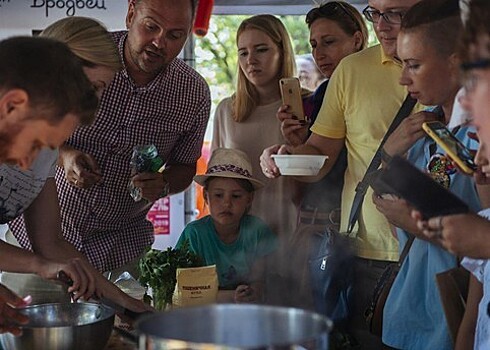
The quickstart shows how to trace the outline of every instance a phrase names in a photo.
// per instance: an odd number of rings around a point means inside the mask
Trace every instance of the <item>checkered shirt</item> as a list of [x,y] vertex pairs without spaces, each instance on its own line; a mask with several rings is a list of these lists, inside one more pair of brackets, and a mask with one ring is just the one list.
[[[103,181],[89,189],[77,189],[66,182],[63,169],[58,169],[56,176],[62,216],[62,227],[65,238],[86,255],[91,263],[102,272],[117,268],[138,257],[154,240],[152,224],[146,220],[146,215],[151,206],[143,200],[135,203],[130,196],[127,187],[131,173],[130,161],[134,145],[155,144],[160,156],[167,162],[186,164],[196,163],[200,156],[203,138],[210,113],[210,93],[207,84],[199,74],[180,59],[176,59],[147,86],[137,87],[129,76],[126,68],[119,72],[104,93],[96,120],[91,126],[78,128],[67,143],[76,148],[93,156],[101,168]],[[23,247],[31,248],[22,220],[17,220],[10,228]],[[113,33],[122,58],[127,31]]]

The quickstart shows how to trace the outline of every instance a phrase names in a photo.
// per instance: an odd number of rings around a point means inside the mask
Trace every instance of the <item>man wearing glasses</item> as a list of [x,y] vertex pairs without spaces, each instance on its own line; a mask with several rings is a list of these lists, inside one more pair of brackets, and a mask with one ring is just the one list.
[[[340,63],[330,79],[322,107],[312,128],[312,133],[305,145],[295,148],[285,145],[272,147],[265,150],[262,156],[263,168],[268,168],[269,172],[264,176],[273,177],[279,176],[278,170],[270,155],[279,151],[300,154],[304,153],[329,155],[329,159],[320,173],[320,178],[326,175],[335,163],[342,148],[346,143],[348,154],[348,163],[342,197],[341,232],[346,232],[349,222],[349,215],[358,184],[362,178],[392,120],[399,109],[406,95],[406,90],[398,83],[401,73],[401,62],[396,58],[397,46],[397,38],[402,18],[409,8],[420,0],[369,0],[368,5],[363,12],[365,18],[373,24],[375,32],[380,44],[344,58]],[[370,199],[373,192],[368,190],[361,211],[358,222],[350,236],[357,236],[356,283],[354,294],[355,303],[351,331],[361,344],[362,349],[382,349],[381,339],[369,333],[364,320],[364,312],[367,307],[376,282],[387,264],[398,259],[398,244],[391,231],[388,221],[376,208]]]

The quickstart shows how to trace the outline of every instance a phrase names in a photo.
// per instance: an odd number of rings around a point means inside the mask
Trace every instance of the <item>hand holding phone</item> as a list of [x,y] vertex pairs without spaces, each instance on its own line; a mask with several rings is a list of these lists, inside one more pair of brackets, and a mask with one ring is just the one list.
[[429,176],[400,156],[394,156],[387,166],[380,171],[376,180],[377,184],[373,188],[376,192],[377,190],[386,193],[394,194],[398,197],[404,199],[422,213],[424,219],[440,216],[464,213],[469,212],[469,206],[458,197],[435,181]]
[[283,104],[289,107],[287,111],[300,120],[305,120],[305,116],[304,114],[300,83],[298,78],[293,77],[291,78],[283,78],[279,81],[282,100]]
[[463,172],[470,175],[477,169],[472,152],[460,141],[451,132],[443,123],[436,121],[432,122],[427,122],[423,123],[422,127],[427,134],[441,147]]

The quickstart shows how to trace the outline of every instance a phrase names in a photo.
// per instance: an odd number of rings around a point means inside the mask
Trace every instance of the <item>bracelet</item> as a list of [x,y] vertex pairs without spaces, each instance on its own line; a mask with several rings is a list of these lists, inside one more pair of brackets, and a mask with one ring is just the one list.
[[392,162],[391,161],[393,157],[386,152],[384,148],[381,148],[380,152],[382,161],[386,163]]

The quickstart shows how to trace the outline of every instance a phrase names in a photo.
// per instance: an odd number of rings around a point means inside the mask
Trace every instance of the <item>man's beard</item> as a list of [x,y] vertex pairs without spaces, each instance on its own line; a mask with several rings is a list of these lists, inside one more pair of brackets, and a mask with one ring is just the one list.
[[12,164],[16,161],[8,158],[10,151],[13,146],[13,142],[16,137],[21,131],[23,127],[19,123],[12,125],[3,128],[7,130],[0,130],[0,165],[4,163],[8,163]]
[[[147,74],[154,75],[156,76],[159,72],[166,70],[169,64],[166,61],[165,57],[165,53],[153,47],[146,47],[140,52],[133,51],[131,46],[129,46],[130,54],[132,60],[137,67],[143,72]],[[158,51],[163,57],[161,64],[157,66],[153,66],[149,67],[146,63],[143,58],[144,53],[146,49],[151,49],[152,52]]]

